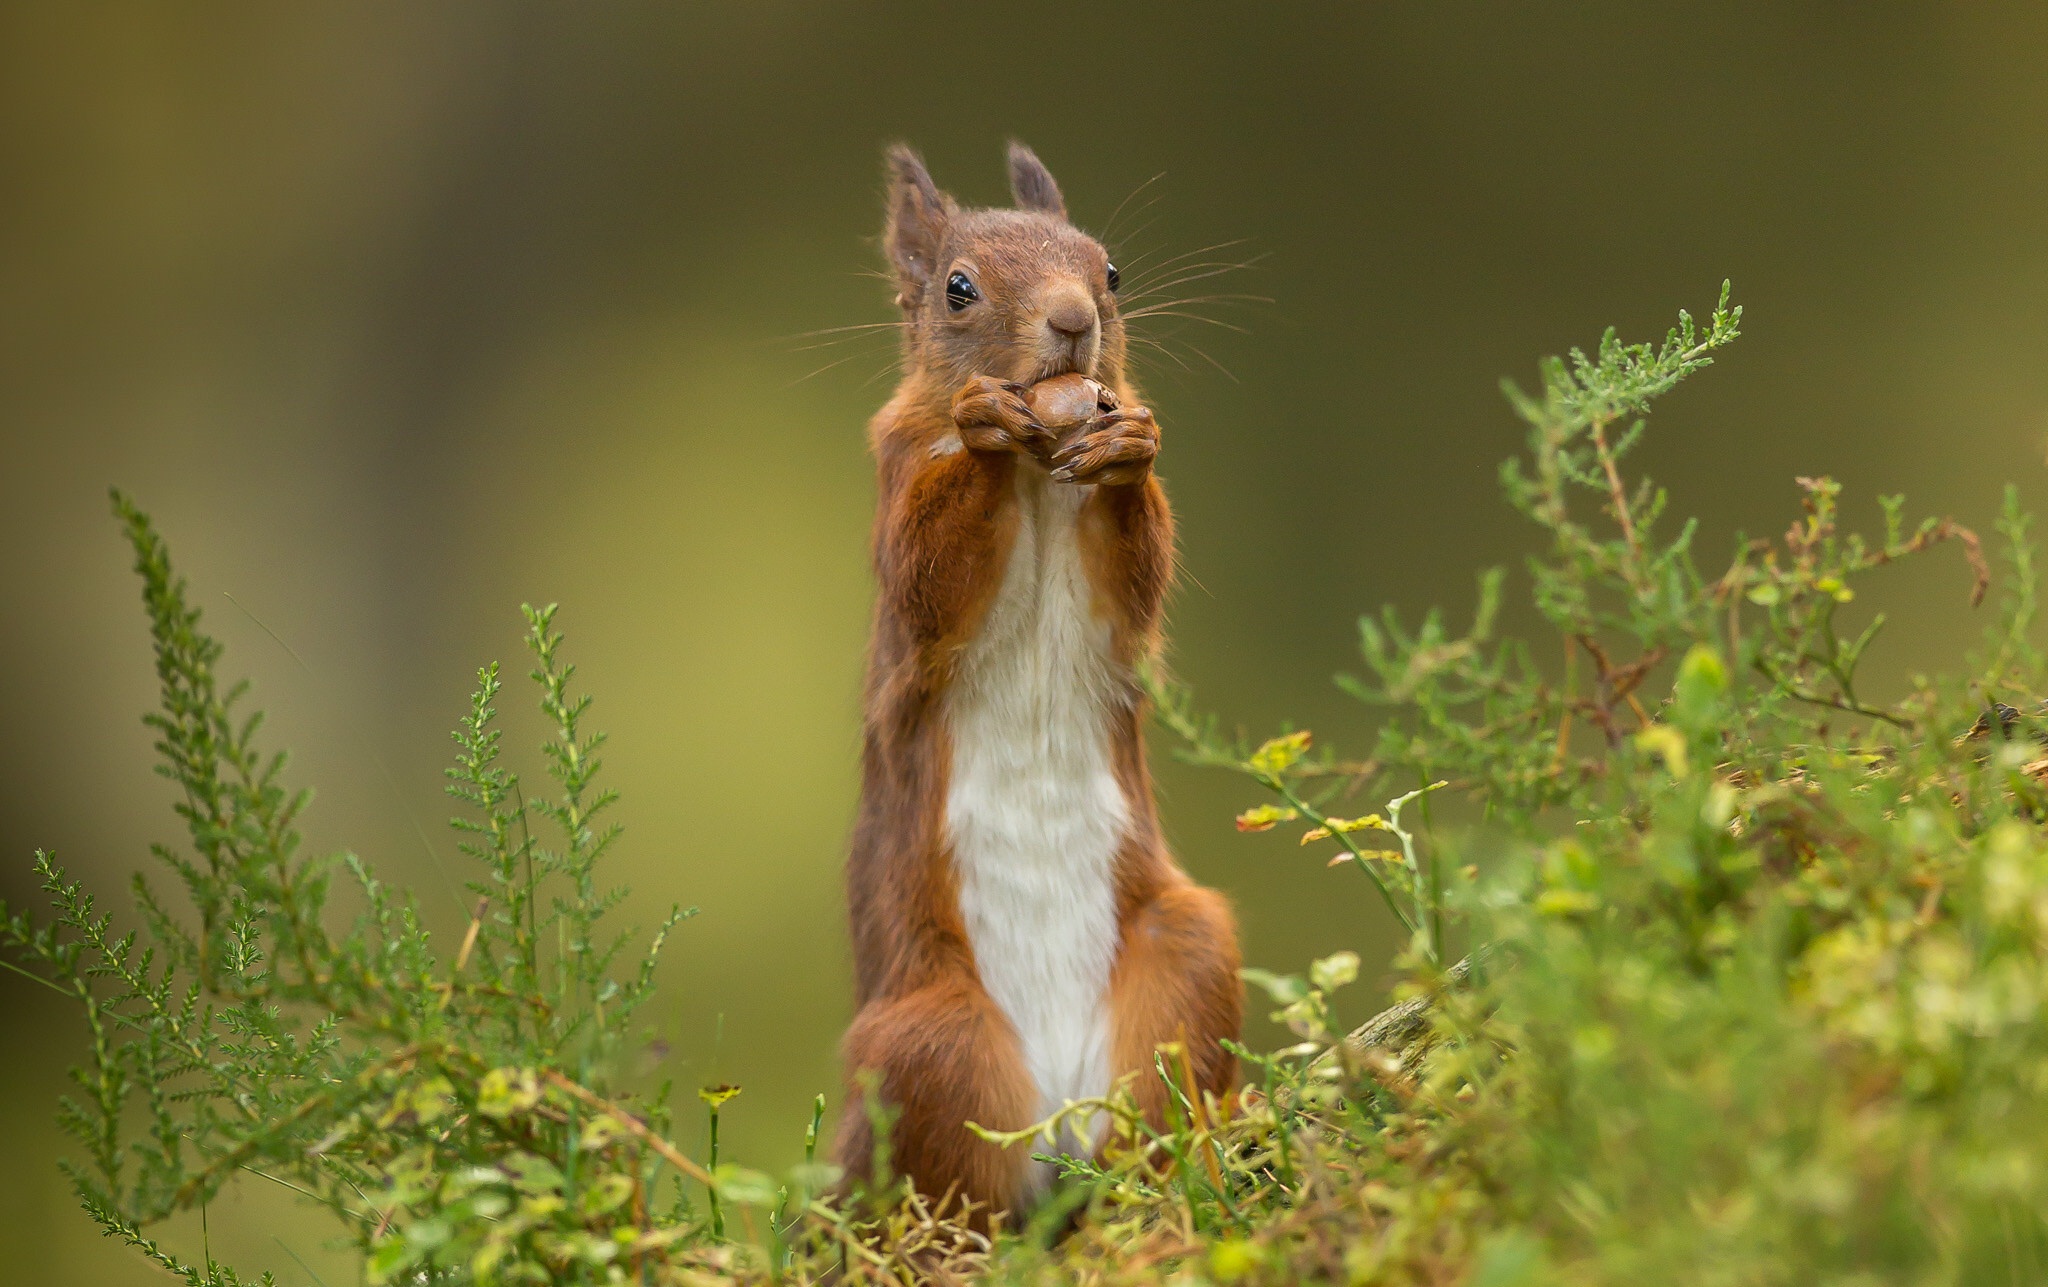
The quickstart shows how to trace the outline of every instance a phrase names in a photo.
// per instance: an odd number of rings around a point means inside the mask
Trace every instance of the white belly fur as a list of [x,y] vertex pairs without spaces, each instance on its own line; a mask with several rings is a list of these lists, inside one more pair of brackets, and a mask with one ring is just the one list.
[[[1021,521],[1002,585],[977,637],[966,650],[947,703],[953,756],[946,810],[959,881],[961,910],[983,986],[1015,1027],[1035,1087],[1040,1120],[1071,1100],[1103,1095],[1109,1089],[1109,1022],[1106,989],[1116,949],[1114,863],[1129,813],[1109,755],[1107,715],[1117,696],[1107,621],[1096,616],[1077,541],[1076,515],[1090,488],[1050,483],[1036,470],[1020,465],[1017,486]],[[1046,1180],[1043,1166],[1032,1164],[1033,1188]],[[1079,1142],[1069,1136],[1062,1147],[1079,1152]]]

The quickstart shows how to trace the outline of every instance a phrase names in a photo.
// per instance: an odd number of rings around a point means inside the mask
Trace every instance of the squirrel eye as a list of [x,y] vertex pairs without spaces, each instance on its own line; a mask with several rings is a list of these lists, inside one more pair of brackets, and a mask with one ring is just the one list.
[[1107,263],[1106,274],[1107,286],[1111,293],[1116,293],[1120,288],[1120,273],[1114,262]]
[[949,276],[946,286],[946,296],[949,308],[957,313],[981,298],[980,292],[964,273],[956,271]]

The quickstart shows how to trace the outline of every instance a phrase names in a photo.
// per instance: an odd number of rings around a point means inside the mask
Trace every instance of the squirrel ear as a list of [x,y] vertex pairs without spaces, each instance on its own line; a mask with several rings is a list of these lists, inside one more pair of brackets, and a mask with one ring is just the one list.
[[936,259],[950,217],[955,208],[953,201],[936,188],[922,160],[906,145],[898,144],[887,149],[886,162],[889,178],[884,247],[905,291],[922,290],[937,268]]
[[1012,140],[1007,149],[1012,192],[1018,208],[1045,213],[1063,219],[1067,217],[1062,195],[1052,175],[1031,149],[1019,141]]

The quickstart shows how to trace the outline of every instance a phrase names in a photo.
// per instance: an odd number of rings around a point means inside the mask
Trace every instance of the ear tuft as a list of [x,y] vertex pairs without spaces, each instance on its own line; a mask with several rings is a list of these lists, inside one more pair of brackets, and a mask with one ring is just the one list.
[[1012,192],[1017,206],[1022,209],[1037,211],[1063,219],[1067,217],[1063,197],[1052,175],[1032,150],[1021,142],[1012,140],[1007,149]]
[[952,199],[937,189],[920,157],[905,144],[895,144],[887,150],[888,193],[884,245],[905,297],[914,299],[928,283],[936,269],[936,259],[955,205]]

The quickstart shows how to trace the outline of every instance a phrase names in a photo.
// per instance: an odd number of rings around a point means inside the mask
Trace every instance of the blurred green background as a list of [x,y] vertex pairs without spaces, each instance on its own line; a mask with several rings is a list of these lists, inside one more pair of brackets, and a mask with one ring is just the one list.
[[[1498,500],[1493,467],[1519,440],[1495,382],[1612,324],[1646,338],[1733,277],[1749,333],[1718,368],[1664,403],[1643,457],[1718,556],[1738,528],[1775,533],[1794,510],[1793,474],[1835,472],[1865,525],[1881,490],[1988,529],[2007,478],[2038,503],[2048,411],[2048,11],[2035,4],[812,5],[729,3],[0,6],[0,339],[0,894],[19,901],[38,845],[111,894],[175,826],[138,717],[153,693],[138,599],[102,495],[119,483],[154,513],[303,782],[319,786],[309,839],[360,853],[458,927],[440,772],[476,664],[519,658],[517,604],[558,598],[630,828],[616,861],[643,924],[674,899],[703,907],[670,950],[657,1013],[693,1125],[695,1084],[739,1081],[724,1137],[749,1162],[792,1160],[812,1092],[837,1087],[834,1046],[849,1007],[838,867],[853,800],[871,482],[861,426],[891,384],[885,339],[813,350],[803,333],[891,316],[875,249],[881,144],[909,138],[963,200],[998,199],[1002,140],[1026,138],[1058,173],[1079,223],[1099,229],[1130,195],[1111,248],[1128,265],[1222,243],[1257,265],[1210,285],[1274,302],[1215,313],[1248,333],[1192,325],[1143,375],[1162,425],[1187,574],[1171,615],[1176,666],[1226,718],[1262,729],[1290,716],[1357,747],[1373,723],[1327,684],[1354,654],[1353,613],[1384,601],[1465,613],[1477,567],[1519,557],[1525,534]],[[83,1030],[62,1000],[0,977],[0,1280],[55,1285],[156,1281],[74,1210],[50,1113]],[[1237,898],[1251,962],[1284,970],[1343,945],[1383,961],[1391,945],[1372,904],[1281,837],[1233,833],[1244,790],[1173,767],[1162,775],[1169,830],[1192,871]],[[209,1219],[213,1251],[295,1283],[352,1281],[290,1204],[244,1184]],[[1895,572],[1873,675],[1942,664],[1974,628],[1954,565]],[[510,689],[511,739],[535,741],[538,716]]]

